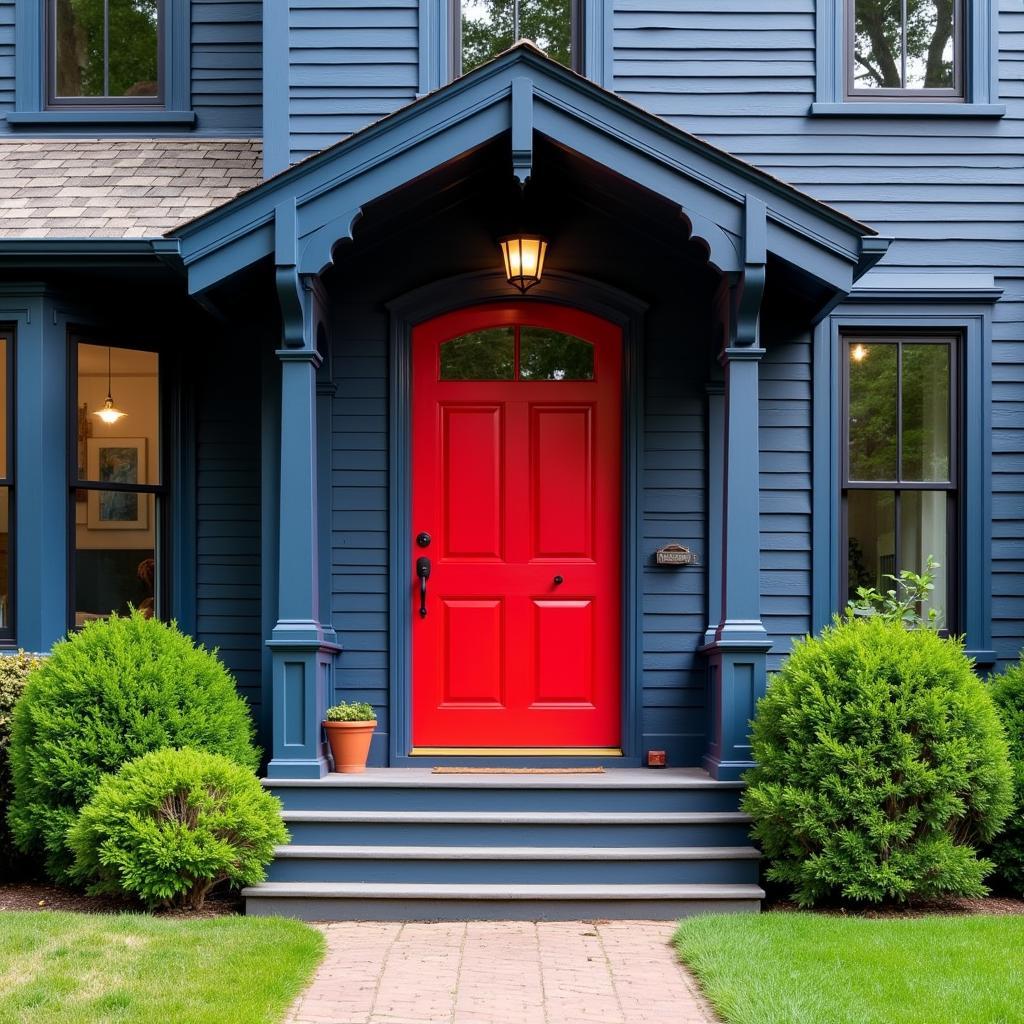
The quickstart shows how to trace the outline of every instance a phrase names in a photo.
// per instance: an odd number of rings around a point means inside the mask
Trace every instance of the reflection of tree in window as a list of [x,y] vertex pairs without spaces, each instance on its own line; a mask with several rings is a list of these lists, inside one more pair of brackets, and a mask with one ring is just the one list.
[[592,345],[571,335],[548,329],[524,326],[521,330],[520,351],[520,380],[592,380],[594,375],[594,353]]
[[854,88],[859,89],[951,89],[955,87],[954,54],[960,0],[851,0],[855,3],[854,24]]
[[65,98],[80,97],[155,97],[158,93],[158,0],[54,0],[54,42],[56,54],[55,80],[56,96]]
[[518,18],[518,38],[530,40],[554,59],[567,66],[572,66],[571,41],[571,0],[462,0],[462,69],[464,74],[512,46],[516,42],[515,23]]
[[440,350],[440,380],[512,380],[514,373],[515,336],[512,328],[498,327],[479,330],[457,337],[443,343]]

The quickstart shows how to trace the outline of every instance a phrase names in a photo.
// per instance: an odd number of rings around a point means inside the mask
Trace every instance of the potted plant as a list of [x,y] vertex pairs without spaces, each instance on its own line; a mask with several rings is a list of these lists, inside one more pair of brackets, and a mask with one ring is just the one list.
[[336,771],[340,773],[359,773],[365,770],[371,739],[377,723],[374,711],[370,704],[363,702],[350,702],[342,701],[326,710],[324,725]]

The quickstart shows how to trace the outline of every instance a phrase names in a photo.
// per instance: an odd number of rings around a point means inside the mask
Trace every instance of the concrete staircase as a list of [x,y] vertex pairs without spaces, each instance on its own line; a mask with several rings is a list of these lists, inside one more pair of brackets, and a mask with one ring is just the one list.
[[492,919],[562,920],[604,918],[670,919],[703,912],[757,911],[764,894],[758,885],[759,855],[747,836],[748,819],[737,810],[741,783],[718,783],[698,769],[614,770],[598,775],[434,775],[427,769],[373,769],[362,775],[332,775],[322,780],[268,780],[266,784],[282,801],[291,844],[278,849],[266,883],[244,890],[247,914],[293,916],[309,920]]

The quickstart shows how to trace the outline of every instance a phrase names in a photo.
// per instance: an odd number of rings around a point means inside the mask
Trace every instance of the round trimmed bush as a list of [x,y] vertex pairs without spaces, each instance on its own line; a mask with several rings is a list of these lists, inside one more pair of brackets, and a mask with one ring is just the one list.
[[186,746],[219,753],[254,771],[260,756],[253,744],[253,726],[245,703],[237,693],[231,676],[215,655],[198,646],[176,628],[138,613],[96,621],[54,647],[51,656],[33,673],[15,710],[10,754],[14,794],[8,818],[15,842],[24,852],[40,855],[52,880],[68,882],[71,859],[64,837],[105,773],[118,771],[125,762],[155,749]]
[[993,837],[1010,809],[1012,785],[1006,742],[988,689],[975,675],[960,643],[925,629],[912,630],[878,618],[844,620],[797,644],[759,703],[751,737],[756,767],[748,773],[743,807],[754,819],[753,831],[770,863],[766,877],[789,888],[803,907],[830,900],[897,902],[948,895],[981,896],[992,864],[978,857],[977,846]]
[[280,815],[281,803],[264,790],[252,772],[223,756],[189,749],[163,749],[126,763],[118,773],[104,778],[68,833],[68,843],[76,858],[71,873],[76,881],[88,884],[91,892],[136,896],[152,908],[158,906],[200,909],[211,887],[225,882],[236,888],[261,882],[275,846],[288,840]]
[[1014,778],[1014,806],[1000,833],[992,844],[991,854],[999,880],[1017,894],[1024,896],[1024,666],[1018,663],[990,681],[991,692],[1007,735]]

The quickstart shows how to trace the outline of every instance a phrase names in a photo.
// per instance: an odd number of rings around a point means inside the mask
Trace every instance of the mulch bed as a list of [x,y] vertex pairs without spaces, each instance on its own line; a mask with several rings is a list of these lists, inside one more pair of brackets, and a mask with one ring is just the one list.
[[[25,883],[21,884],[0,884],[0,911],[66,911],[96,913],[146,913],[145,908],[137,902],[102,896],[90,896],[76,890],[44,884]],[[156,911],[154,916],[180,918],[211,918],[241,913],[242,903],[236,894],[224,895],[215,894],[208,898],[203,909],[197,912],[172,910]]]
[[[859,907],[818,907],[812,912],[838,916],[852,916],[872,919],[895,918],[918,918],[932,915],[961,916],[986,915],[1004,916],[1011,915],[1024,915],[1024,899],[993,896],[979,899],[951,898],[903,905]],[[765,905],[765,911],[801,911],[796,905],[784,900],[778,900]]]

